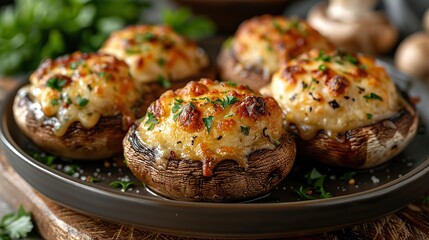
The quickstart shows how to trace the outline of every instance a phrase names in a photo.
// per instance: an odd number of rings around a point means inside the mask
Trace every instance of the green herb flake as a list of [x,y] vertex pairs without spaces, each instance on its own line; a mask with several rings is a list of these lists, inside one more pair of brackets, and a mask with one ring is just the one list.
[[80,66],[78,65],[80,65],[84,62],[80,60],[81,61],[78,61],[70,63],[70,69],[75,70]]
[[87,176],[86,178],[86,182],[93,183],[97,183],[103,181],[99,178],[91,176]]
[[277,146],[278,146],[282,143],[278,140],[275,140],[273,143]]
[[227,114],[229,115],[225,115],[224,118],[224,119],[229,118],[233,116],[233,114]]
[[159,122],[157,118],[150,112],[148,112],[147,115],[147,119],[145,123],[145,125],[149,125],[147,129],[148,131],[149,129],[149,131],[153,129],[156,123],[157,124]]
[[246,136],[250,135],[249,134],[250,128],[249,126],[240,126],[241,133],[242,133]]
[[115,180],[117,181],[112,181],[109,185],[112,187],[116,188],[120,188],[122,192],[126,192],[133,184],[134,186],[134,182],[130,181],[125,181]]
[[372,99],[376,100],[383,101],[382,97],[381,97],[376,94],[372,92],[370,94],[363,96],[364,98],[369,100]]
[[357,58],[356,58],[351,54],[350,53],[346,55],[346,60],[355,65],[358,65],[359,62]]
[[[324,182],[326,178],[326,175],[322,174],[315,168],[313,168],[310,172],[305,175],[307,182],[308,185],[305,189],[302,185],[300,189],[301,190],[296,191],[296,192],[299,196],[305,200],[309,200],[319,198],[328,198],[332,197],[332,194],[326,191],[324,187]],[[313,193],[318,193],[319,196],[309,196],[312,198],[305,198],[306,194],[308,196],[307,192],[309,189]],[[308,190],[306,191],[303,190]]]
[[72,100],[68,97],[66,99],[66,104],[71,105],[72,104]]
[[93,87],[89,84],[87,84],[87,89],[90,91],[94,90],[93,89]]
[[58,106],[59,104],[59,99],[55,98],[56,99],[51,99],[51,100],[50,102],[52,106]]
[[50,155],[47,154],[43,152],[42,153],[37,152],[33,152],[29,153],[31,157],[32,157],[43,164],[47,165],[48,166],[52,166],[57,157]]
[[82,97],[79,95],[78,94],[76,101],[77,105],[79,105],[81,107],[85,107],[89,102],[90,101],[86,98]]
[[207,116],[209,117],[205,118],[202,119],[206,129],[209,134],[210,132],[213,121],[214,117],[212,116]]
[[282,28],[282,27],[278,21],[274,21],[273,20],[272,25],[278,32],[282,33],[286,33],[287,31],[286,29]]
[[234,82],[230,81],[228,81],[227,84],[232,87],[236,87],[238,85]]
[[215,99],[217,100],[213,101],[213,104],[216,104],[217,103],[224,109],[228,106],[233,104],[239,100],[237,98],[230,95],[227,96],[223,99]]
[[157,64],[160,66],[164,66],[166,64],[166,60],[164,58],[160,58],[157,60]]
[[135,54],[139,54],[143,52],[139,49],[127,48],[125,50],[126,54],[130,55]]
[[319,65],[318,69],[321,71],[323,71],[327,70],[327,66],[323,64]]
[[318,57],[314,60],[316,60],[320,61],[329,62],[331,58],[329,55],[324,55],[324,51],[322,50],[320,50],[319,53]]
[[62,91],[62,88],[67,84],[67,80],[66,79],[62,79],[54,77],[49,79],[48,80],[46,84],[47,87],[60,91]]
[[137,34],[135,38],[138,43],[140,43],[153,40],[157,37],[151,32],[147,32],[144,34]]
[[370,120],[374,117],[373,116],[371,113],[367,113],[367,119]]
[[300,199],[305,200],[313,200],[317,199],[315,197],[308,194],[308,190],[302,186],[301,185],[299,189],[294,192],[297,193],[300,198]]
[[184,110],[182,109],[181,111],[182,105],[184,101],[183,99],[175,99],[174,103],[173,104],[172,110],[173,116],[173,120],[176,121],[178,117],[181,113]]
[[157,82],[164,88],[170,88],[171,86],[171,84],[169,80],[163,76],[161,75],[160,74],[157,78]]
[[17,239],[26,238],[28,234],[33,230],[33,224],[31,218],[31,214],[24,209],[22,205],[20,205],[19,209],[15,212],[10,213],[3,216],[0,220],[0,239]]

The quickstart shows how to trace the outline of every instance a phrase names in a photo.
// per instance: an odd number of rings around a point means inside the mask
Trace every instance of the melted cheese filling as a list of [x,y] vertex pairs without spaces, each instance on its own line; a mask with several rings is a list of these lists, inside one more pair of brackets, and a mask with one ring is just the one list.
[[140,26],[132,26],[112,34],[99,51],[113,55],[127,62],[130,68],[130,72],[137,81],[143,83],[161,81],[173,81],[180,80],[198,74],[201,69],[208,66],[209,61],[203,50],[194,43],[182,37],[176,33],[170,28],[165,26],[154,26],[144,25]]
[[[60,136],[64,135],[71,124],[75,122],[80,122],[84,128],[88,129],[94,127],[98,122],[101,117],[107,117],[111,116],[122,115],[124,126],[129,125],[133,119],[132,107],[139,97],[139,93],[135,89],[133,80],[129,77],[128,70],[125,63],[118,64],[114,57],[105,55],[103,56],[94,56],[84,60],[75,61],[53,67],[50,71],[41,78],[37,78],[34,73],[30,78],[31,85],[21,91],[28,93],[35,101],[33,108],[36,117],[40,122],[44,121],[46,117],[54,117],[51,121],[55,135]],[[71,68],[75,62],[80,65]],[[116,65],[112,69],[107,66]]]
[[[286,115],[286,122],[296,126],[302,139],[309,140],[315,137],[320,130],[324,130],[326,134],[333,137],[348,130],[373,124],[394,115],[403,105],[394,84],[382,67],[376,66],[371,58],[359,57],[360,64],[357,66],[349,62],[338,62],[332,61],[326,62],[309,59],[304,61],[296,60],[290,61],[287,66],[300,66],[304,72],[288,78],[284,67],[274,74],[271,85],[261,91],[274,97],[283,109]],[[347,82],[344,92],[330,90],[326,83],[330,79],[341,77]],[[356,72],[360,71],[359,68],[364,68],[368,74],[364,76],[356,76]],[[327,69],[327,74],[323,74],[321,69]]]
[[[143,119],[137,130],[141,141],[146,145],[157,150],[159,154],[157,160],[159,166],[164,166],[169,158],[182,159],[201,160],[206,167],[213,168],[218,162],[228,159],[237,161],[241,167],[247,168],[247,159],[249,154],[260,149],[274,149],[285,131],[282,125],[281,110],[275,102],[266,105],[270,114],[261,116],[254,120],[242,116],[237,110],[237,106],[249,95],[254,95],[248,90],[241,90],[221,84],[210,86],[210,92],[197,97],[175,94],[171,91],[164,94],[161,98],[165,114],[159,118],[151,131],[147,116]],[[176,99],[180,99],[182,106],[192,103],[201,113],[199,121],[212,118],[210,124],[204,124],[202,128],[195,131],[187,131],[182,128],[178,120],[174,118],[174,109]],[[223,108],[213,103],[218,99],[225,99],[226,96],[236,96],[237,102]],[[206,128],[210,125],[209,130]]]
[[248,69],[255,67],[270,75],[279,68],[279,63],[285,60],[296,56],[301,53],[314,47],[322,49],[330,49],[332,45],[306,23],[298,19],[289,19],[278,16],[273,16],[263,15],[265,16],[256,17],[245,22],[240,26],[236,34],[232,45],[237,59]]

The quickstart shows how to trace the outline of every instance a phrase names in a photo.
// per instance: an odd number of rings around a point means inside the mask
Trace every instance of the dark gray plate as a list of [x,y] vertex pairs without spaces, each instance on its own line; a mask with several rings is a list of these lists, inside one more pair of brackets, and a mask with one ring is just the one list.
[[[109,159],[100,162],[84,163],[58,158],[49,167],[32,157],[34,152],[40,152],[18,129],[12,115],[12,104],[15,93],[11,93],[4,102],[1,110],[0,137],[8,160],[15,170],[38,191],[60,204],[82,213],[118,223],[134,225],[149,230],[172,234],[202,237],[254,238],[288,236],[323,232],[362,222],[396,211],[416,199],[428,190],[426,185],[429,180],[429,135],[425,129],[429,122],[429,110],[423,106],[429,103],[429,92],[422,84],[415,80],[411,80],[398,72],[391,65],[386,65],[391,75],[401,88],[421,99],[418,108],[421,114],[421,126],[418,134],[409,147],[401,154],[386,164],[372,169],[356,171],[354,177],[356,184],[352,185],[342,179],[350,170],[325,166],[299,159],[287,179],[268,195],[248,202],[219,204],[173,201],[154,195],[141,184],[122,163],[122,159]],[[301,186],[307,186],[306,174],[314,168],[326,176],[324,187],[334,196],[330,198],[302,201],[296,192]],[[110,186],[111,182],[118,179],[134,181],[133,188],[123,192]],[[96,183],[89,182],[90,178],[102,180]]]

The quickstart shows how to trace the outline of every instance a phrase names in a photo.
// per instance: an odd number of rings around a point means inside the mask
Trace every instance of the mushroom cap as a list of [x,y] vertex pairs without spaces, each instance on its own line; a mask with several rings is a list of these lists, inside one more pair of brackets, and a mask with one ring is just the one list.
[[243,85],[230,82],[217,82],[204,79],[197,82],[190,82],[183,88],[165,93],[150,106],[146,115],[131,129],[124,141],[124,153],[130,170],[150,188],[163,195],[176,199],[196,201],[229,201],[252,197],[267,192],[288,174],[295,158],[295,146],[283,127],[282,111],[273,98],[261,96]]
[[402,71],[416,78],[424,80],[429,80],[429,32],[420,32],[411,35],[401,42],[395,54],[394,61],[395,59],[395,65]]

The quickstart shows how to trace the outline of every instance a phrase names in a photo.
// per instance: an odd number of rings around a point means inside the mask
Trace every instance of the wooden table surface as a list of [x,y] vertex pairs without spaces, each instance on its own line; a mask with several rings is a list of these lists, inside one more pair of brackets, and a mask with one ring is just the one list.
[[[45,239],[161,239],[170,240],[176,239],[183,240],[196,238],[168,235],[161,233],[152,232],[130,226],[115,224],[81,214],[57,204],[42,195],[35,190],[17,174],[9,164],[0,151],[0,197],[9,202],[12,206],[16,208],[21,204],[33,214],[33,218],[36,226],[41,235]],[[397,212],[362,224],[349,227],[335,231],[308,236],[302,236],[288,239],[395,239],[401,240],[406,239],[429,239],[429,205],[422,203],[422,199],[417,199],[415,202]],[[0,99],[8,92],[16,86],[16,80],[4,78],[0,80]]]

